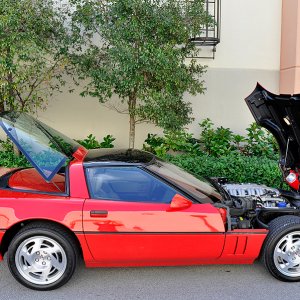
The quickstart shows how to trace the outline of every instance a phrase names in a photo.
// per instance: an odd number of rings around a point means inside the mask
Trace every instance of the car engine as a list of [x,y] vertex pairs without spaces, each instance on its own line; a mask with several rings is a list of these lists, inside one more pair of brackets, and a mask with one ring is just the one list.
[[253,184],[249,183],[243,184],[232,184],[228,183],[221,186],[232,196],[239,198],[243,198],[246,200],[255,202],[255,208],[277,208],[281,207],[282,208],[290,206],[286,199],[281,196],[279,190],[265,186],[266,185]]
[[283,211],[289,214],[293,214],[295,210],[300,209],[300,200],[295,198],[295,193],[288,191],[284,191],[258,184],[246,183],[239,184],[235,183],[229,183],[222,178],[218,178],[217,182],[226,195],[225,199],[222,204],[226,207],[229,213],[227,218],[229,221],[229,225],[231,229],[263,228],[268,228],[267,224],[273,214],[279,214]]

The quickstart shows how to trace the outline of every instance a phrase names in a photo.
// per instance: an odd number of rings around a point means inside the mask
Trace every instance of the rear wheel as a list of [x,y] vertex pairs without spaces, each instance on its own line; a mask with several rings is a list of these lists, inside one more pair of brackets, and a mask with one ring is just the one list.
[[271,221],[269,225],[269,233],[265,241],[263,251],[262,257],[266,267],[274,277],[283,281],[300,281],[300,218],[296,216],[282,216]]
[[14,277],[25,286],[37,290],[50,290],[58,288],[67,282],[72,276],[75,270],[77,259],[76,245],[73,239],[67,232],[56,226],[40,223],[42,224],[33,224],[25,227],[14,237],[9,246],[7,256],[9,269]]

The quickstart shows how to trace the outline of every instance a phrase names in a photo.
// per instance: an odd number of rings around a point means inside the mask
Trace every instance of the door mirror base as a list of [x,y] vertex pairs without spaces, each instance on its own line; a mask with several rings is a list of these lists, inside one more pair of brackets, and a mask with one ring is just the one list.
[[176,211],[185,209],[189,208],[192,204],[192,202],[188,199],[179,194],[176,194],[173,198],[170,204],[168,211]]

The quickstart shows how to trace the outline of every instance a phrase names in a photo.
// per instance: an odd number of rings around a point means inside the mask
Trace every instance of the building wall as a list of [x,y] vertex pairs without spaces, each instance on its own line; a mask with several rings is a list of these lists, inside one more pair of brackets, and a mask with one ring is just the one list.
[[[194,116],[195,120],[188,128],[197,136],[200,132],[198,124],[201,120],[207,117],[211,118],[215,124],[230,128],[236,132],[243,133],[245,129],[253,120],[243,100],[254,88],[257,81],[271,91],[277,93],[279,89],[280,55],[281,9],[281,0],[221,0],[222,4],[221,37],[221,42],[217,47],[217,51],[214,60],[206,59],[199,59],[199,62],[208,66],[207,72],[204,77],[207,89],[206,94],[193,97],[186,95],[186,100],[193,104]],[[65,92],[57,96],[50,102],[47,111],[39,113],[39,119],[74,138],[82,138],[93,132],[98,138],[110,133],[116,137],[116,146],[125,148],[128,144],[128,119],[126,115],[119,114],[99,104],[97,100],[89,97],[82,98],[78,95],[80,88],[72,94]],[[148,132],[155,133],[162,133],[160,129],[150,124],[142,124],[137,127],[136,148],[140,148]],[[208,49],[203,49],[203,54],[205,54]]]

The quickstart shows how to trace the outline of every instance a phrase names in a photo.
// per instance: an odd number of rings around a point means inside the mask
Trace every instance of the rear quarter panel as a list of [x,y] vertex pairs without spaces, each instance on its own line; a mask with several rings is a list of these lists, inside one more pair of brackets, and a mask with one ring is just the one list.
[[25,220],[36,219],[42,219],[54,221],[64,225],[73,231],[82,231],[82,213],[83,199],[79,198],[73,198],[61,196],[28,193],[6,190],[0,190],[0,230],[5,230],[17,223]]

